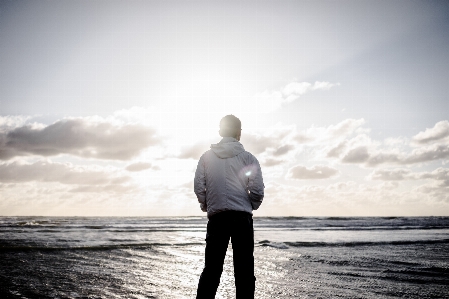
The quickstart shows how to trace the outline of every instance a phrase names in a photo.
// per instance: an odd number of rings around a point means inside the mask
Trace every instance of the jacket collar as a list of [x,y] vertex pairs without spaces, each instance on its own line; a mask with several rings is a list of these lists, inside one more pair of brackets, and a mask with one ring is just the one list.
[[233,142],[239,142],[238,140],[232,137],[223,137],[219,143],[218,144]]

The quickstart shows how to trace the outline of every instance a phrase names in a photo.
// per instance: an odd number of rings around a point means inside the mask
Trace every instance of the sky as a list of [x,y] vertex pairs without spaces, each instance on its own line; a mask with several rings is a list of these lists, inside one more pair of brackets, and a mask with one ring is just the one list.
[[193,190],[193,178],[199,157],[222,138],[218,135],[219,120],[225,115],[234,114],[242,120],[242,144],[261,164],[265,187],[265,200],[254,216],[406,216],[449,215],[449,33],[449,1],[302,1],[236,1],[152,0],[106,1],[6,0],[0,2],[0,215],[89,216],[203,216]]

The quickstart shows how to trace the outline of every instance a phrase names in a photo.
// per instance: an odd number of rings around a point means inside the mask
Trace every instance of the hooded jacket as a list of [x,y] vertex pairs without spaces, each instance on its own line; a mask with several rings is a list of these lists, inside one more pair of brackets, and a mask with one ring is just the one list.
[[194,186],[194,191],[198,199],[202,211],[207,212],[208,217],[220,212],[230,210],[247,212],[252,214],[252,210],[257,210],[261,204],[264,196],[264,185],[260,166],[258,160],[250,153],[245,150],[240,142],[234,138],[230,137],[225,137],[217,144],[212,144],[210,149],[203,154],[200,159],[195,173]]

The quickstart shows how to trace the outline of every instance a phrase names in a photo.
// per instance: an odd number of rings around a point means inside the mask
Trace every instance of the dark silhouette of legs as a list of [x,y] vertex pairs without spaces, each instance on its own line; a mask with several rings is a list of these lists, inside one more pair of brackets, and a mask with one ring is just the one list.
[[223,265],[230,237],[232,242],[233,252],[234,273],[237,299],[241,299],[254,298],[255,281],[254,272],[254,259],[253,255],[254,245],[254,236],[252,215],[244,212],[229,211],[225,211],[210,217],[207,227],[205,258],[205,265],[199,281],[196,299],[214,299],[223,269]]

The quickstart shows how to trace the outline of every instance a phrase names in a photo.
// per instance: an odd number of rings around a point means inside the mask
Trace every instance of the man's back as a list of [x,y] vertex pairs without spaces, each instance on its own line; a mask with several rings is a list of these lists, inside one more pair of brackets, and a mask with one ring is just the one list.
[[219,212],[229,210],[246,212],[251,213],[259,207],[263,198],[263,181],[259,163],[255,157],[250,153],[244,150],[242,144],[232,137],[225,137],[217,144],[212,145],[210,150],[203,154],[199,162],[195,175],[194,190],[201,204],[204,204],[202,210],[207,212],[209,217]]

